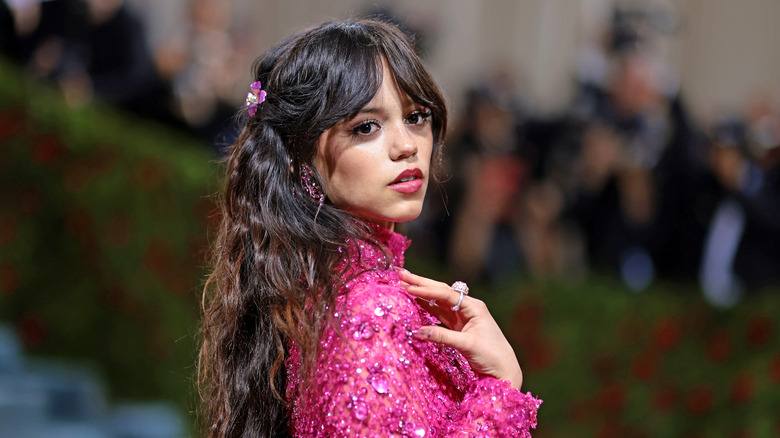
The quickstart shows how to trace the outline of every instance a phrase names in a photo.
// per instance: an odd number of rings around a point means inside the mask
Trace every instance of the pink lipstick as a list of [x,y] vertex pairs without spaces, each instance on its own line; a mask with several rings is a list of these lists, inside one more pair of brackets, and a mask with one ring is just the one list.
[[389,188],[402,193],[409,194],[417,192],[423,186],[423,174],[421,170],[417,168],[412,169],[407,169],[400,173],[388,186]]

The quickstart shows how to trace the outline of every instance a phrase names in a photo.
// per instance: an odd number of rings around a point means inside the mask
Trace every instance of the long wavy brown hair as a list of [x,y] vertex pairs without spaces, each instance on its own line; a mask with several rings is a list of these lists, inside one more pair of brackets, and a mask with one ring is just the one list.
[[431,109],[434,144],[434,165],[441,161],[441,144],[446,130],[447,114],[442,94],[420,61],[409,38],[395,27],[382,21],[360,20],[326,24],[301,32],[271,49],[254,64],[254,79],[261,82],[268,95],[254,116],[246,117],[246,123],[227,159],[224,195],[220,200],[222,220],[214,248],[213,271],[206,284],[203,302],[203,338],[199,361],[199,382],[206,432],[211,438],[289,436],[285,397],[287,345],[292,341],[298,344],[302,357],[302,376],[317,358],[320,335],[328,320],[326,309],[334,303],[342,273],[336,271],[347,239],[371,240],[365,224],[326,201],[321,207],[307,195],[301,184],[300,169],[308,164],[321,184],[322,180],[313,165],[318,137],[339,121],[356,113],[372,99],[382,83],[382,62],[385,58],[399,87],[417,103]]

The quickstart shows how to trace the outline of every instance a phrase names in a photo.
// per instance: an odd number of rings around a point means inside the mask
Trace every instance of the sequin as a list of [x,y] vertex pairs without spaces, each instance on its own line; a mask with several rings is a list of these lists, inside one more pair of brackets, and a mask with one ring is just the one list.
[[380,394],[385,394],[389,391],[389,386],[387,378],[383,373],[372,374],[369,378],[369,382],[376,392]]
[[353,339],[358,340],[366,340],[371,338],[374,334],[374,330],[372,326],[368,323],[364,322],[359,325],[357,329],[353,333]]
[[361,401],[355,403],[353,409],[353,413],[355,418],[361,421],[365,420],[368,415],[368,409],[365,403]]
[[[321,351],[308,379],[310,387],[304,388],[298,371],[301,363],[300,351],[294,343],[289,344],[287,396],[291,403],[289,415],[292,435],[298,437],[357,436],[361,437],[394,435],[415,437],[492,436],[530,438],[530,430],[536,426],[536,413],[542,401],[511,387],[509,382],[475,374],[463,356],[451,347],[417,340],[412,335],[419,327],[438,323],[402,286],[395,270],[385,270],[385,256],[380,250],[364,242],[348,242],[349,251],[342,251],[345,286],[341,290],[333,308],[338,327],[327,326],[321,337]],[[403,266],[403,253],[410,243],[403,236],[377,227],[375,238],[387,248],[391,266]],[[353,259],[345,259],[348,252]]]

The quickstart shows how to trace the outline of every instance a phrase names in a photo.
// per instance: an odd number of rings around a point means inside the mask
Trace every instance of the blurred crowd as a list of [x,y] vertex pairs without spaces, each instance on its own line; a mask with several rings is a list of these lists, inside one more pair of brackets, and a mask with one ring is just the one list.
[[426,246],[437,248],[436,256],[445,260],[460,279],[479,278],[492,282],[519,270],[541,277],[572,278],[593,271],[617,275],[634,291],[641,291],[657,280],[696,282],[712,305],[730,307],[746,295],[780,281],[780,103],[764,95],[752,99],[740,114],[725,114],[707,126],[698,125],[689,114],[673,72],[655,55],[654,40],[670,31],[640,10],[615,10],[611,27],[599,47],[584,47],[577,55],[576,69],[577,93],[564,114],[542,117],[529,111],[523,100],[522,88],[512,71],[496,71],[467,92],[465,111],[447,145],[450,181],[446,185],[445,203],[433,198],[424,224],[414,233],[432,237]]
[[124,0],[0,0],[0,53],[23,65],[31,75],[48,80],[59,86],[69,104],[75,107],[81,106],[96,98],[140,115],[189,131],[213,144],[224,145],[218,140],[236,110],[236,97],[242,94],[236,88],[248,69],[244,67],[254,55],[246,52],[247,35],[231,27],[231,3],[227,0],[192,0],[188,2],[185,25],[167,31],[165,39],[153,47],[149,43],[147,30],[139,12]]
[[[576,277],[590,271],[617,274],[632,290],[641,291],[660,278],[696,282],[713,305],[730,306],[747,294],[780,281],[780,107],[770,96],[757,96],[740,113],[727,114],[703,127],[690,116],[674,73],[650,48],[656,36],[668,31],[668,25],[639,10],[617,10],[601,45],[581,48],[576,59],[577,92],[567,111],[553,116],[536,114],[524,103],[522,87],[513,71],[495,70],[468,91],[446,147],[448,181],[444,193],[432,189],[425,216],[409,230],[431,256],[448,264],[459,278],[498,281],[507,274],[522,271],[534,276]],[[229,0],[189,0],[187,23],[151,50],[142,21],[123,0],[1,0],[0,5],[0,51],[26,67],[30,74],[58,83],[66,99],[76,107],[96,96],[126,109],[190,131],[221,148],[239,97],[244,93],[245,63],[253,58],[250,32],[232,27]]]

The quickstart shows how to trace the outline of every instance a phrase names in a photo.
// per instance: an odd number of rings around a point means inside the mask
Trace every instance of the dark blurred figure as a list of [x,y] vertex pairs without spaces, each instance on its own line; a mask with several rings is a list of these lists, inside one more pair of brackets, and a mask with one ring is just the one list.
[[628,15],[617,11],[608,52],[613,69],[604,86],[594,83],[583,83],[574,108],[572,127],[580,134],[579,155],[573,164],[576,177],[567,213],[581,228],[585,237],[590,264],[595,267],[618,271],[629,286],[637,290],[645,289],[657,276],[675,279],[694,279],[697,272],[709,208],[698,195],[705,181],[706,171],[702,158],[703,138],[691,122],[673,81],[668,80],[664,66],[646,52],[642,34],[631,25],[641,14]]
[[[524,272],[534,276],[550,276],[573,272],[570,261],[580,259],[571,255],[571,248],[576,247],[577,237],[567,234],[559,220],[563,204],[563,195],[555,184],[535,174],[534,165],[538,162],[537,151],[530,147],[526,137],[530,120],[521,98],[515,75],[507,69],[497,69],[482,83],[469,91],[465,100],[465,112],[447,146],[448,175],[452,176],[446,183],[447,210],[438,211],[439,218],[433,229],[438,241],[448,244],[441,247],[440,257],[449,261],[459,278],[468,279],[478,278],[495,284],[508,275]],[[428,214],[435,213],[436,198],[427,203]]]
[[478,277],[494,280],[508,271],[516,271],[524,264],[517,229],[517,199],[527,180],[527,167],[520,153],[520,133],[521,107],[516,98],[517,93],[511,75],[506,72],[495,72],[482,84],[471,89],[467,95],[464,115],[457,125],[458,131],[449,143],[447,157],[451,179],[447,182],[446,189],[450,218],[446,219],[447,235],[443,237],[448,244],[446,255],[458,276],[466,279]]
[[780,188],[780,114],[774,106],[757,102],[747,113],[745,121],[735,118],[724,119],[712,130],[709,162],[716,189],[716,207],[710,220],[701,262],[700,283],[706,298],[713,304],[724,307],[731,306],[740,300],[746,292],[754,291],[771,283],[780,284]]
[[240,129],[233,117],[241,102],[235,102],[236,97],[245,96],[251,81],[242,62],[251,58],[251,50],[244,46],[231,28],[231,2],[226,0],[189,0],[187,23],[174,31],[165,41],[156,48],[155,57],[159,72],[173,84],[175,114],[193,133],[211,143],[217,154],[222,155],[237,137]]
[[0,1],[0,53],[17,60],[19,57],[18,51],[20,46],[19,38],[17,34],[15,19],[10,8],[4,1]]
[[24,64],[33,75],[55,81],[61,88],[68,103],[79,107],[90,101],[93,96],[147,117],[165,121],[172,121],[170,109],[171,94],[169,88],[157,74],[141,21],[128,7],[123,0],[55,0],[49,1],[17,0],[10,9],[14,24],[14,34],[4,52]]
[[[56,0],[52,1],[30,0],[6,0],[0,3],[0,19],[4,24],[0,31],[1,38],[0,45],[3,54],[20,63],[27,64],[32,58],[35,51],[46,41],[50,39],[57,39],[61,41],[70,38],[75,34],[83,21],[84,5],[80,0]],[[5,24],[11,24],[7,28]]]

